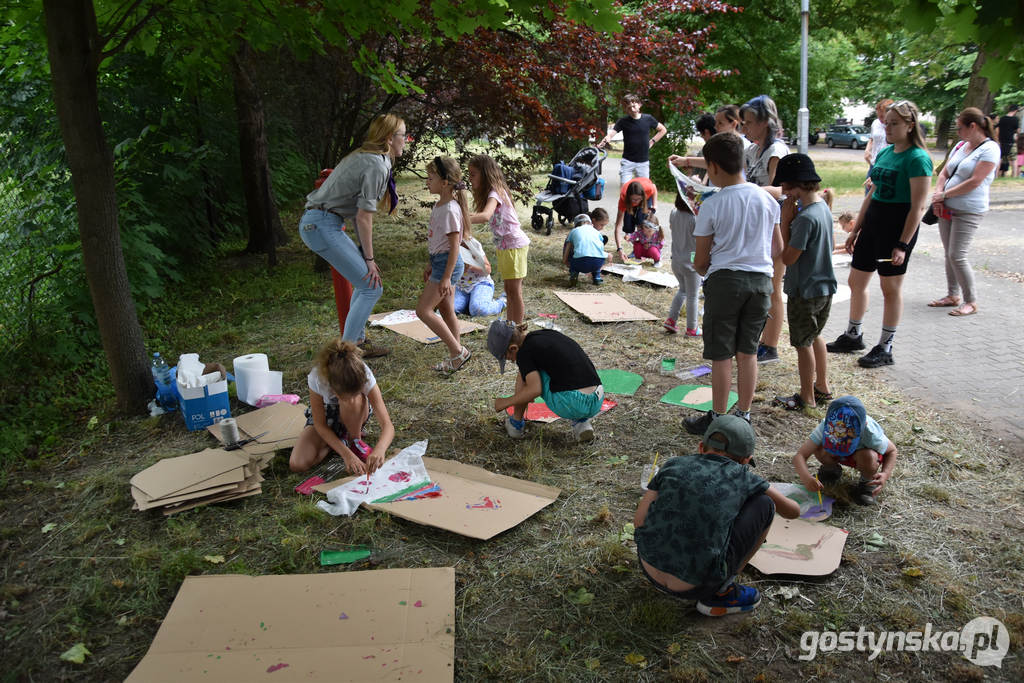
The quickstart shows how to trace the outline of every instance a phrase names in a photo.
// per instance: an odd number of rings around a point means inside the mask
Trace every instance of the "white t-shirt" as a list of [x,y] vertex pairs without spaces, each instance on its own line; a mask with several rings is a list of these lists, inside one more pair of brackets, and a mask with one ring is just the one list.
[[988,138],[978,147],[965,154],[966,143],[953,151],[945,167],[954,169],[953,175],[947,180],[945,187],[951,188],[969,179],[973,174],[978,163],[987,161],[995,164],[990,172],[980,185],[969,193],[946,198],[943,203],[955,212],[976,214],[987,212],[989,208],[989,190],[1001,157],[999,144]]
[[[320,374],[318,368],[314,367],[310,372],[307,378],[309,390],[321,396],[325,404],[338,404],[338,397],[326,380]],[[374,375],[368,366],[364,362],[364,367],[367,379],[362,391],[364,395],[368,395],[376,384],[376,380]]]
[[462,212],[458,202],[453,199],[447,202],[436,204],[431,213],[428,226],[428,250],[431,255],[449,253],[449,245],[448,234],[460,232],[463,228],[462,217]]
[[872,121],[870,129],[871,153],[870,164],[873,166],[879,152],[889,144],[886,141],[884,122],[877,118]]
[[762,151],[758,143],[751,143],[744,151],[744,157],[747,180],[759,186],[769,185],[769,163],[772,158],[780,159],[789,154],[789,150],[785,143],[780,140],[775,140],[770,147]]
[[703,202],[697,218],[694,233],[696,237],[713,236],[711,251],[711,263],[707,275],[722,269],[763,273],[772,276],[773,272],[773,262],[771,252],[774,227],[780,221],[780,207],[777,201],[764,190],[749,182],[722,188]]

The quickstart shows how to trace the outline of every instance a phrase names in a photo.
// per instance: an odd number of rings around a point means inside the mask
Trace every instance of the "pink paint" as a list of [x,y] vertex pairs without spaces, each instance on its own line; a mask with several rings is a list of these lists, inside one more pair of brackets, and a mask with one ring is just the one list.
[[488,496],[484,496],[479,503],[466,504],[466,509],[501,509],[500,500],[495,499],[493,500]]
[[280,663],[275,665],[270,666],[265,672],[270,673],[280,670],[289,666],[289,664],[285,663]]
[[362,657],[364,659],[371,659],[375,658],[375,655],[370,655]]
[[390,475],[389,478],[391,481],[398,482],[407,482],[411,480],[411,476],[409,472],[404,471],[400,471]]
[[226,646],[225,649],[226,650],[231,650],[230,646]]
[[414,603],[414,607],[422,607],[423,605],[422,601],[419,600]]

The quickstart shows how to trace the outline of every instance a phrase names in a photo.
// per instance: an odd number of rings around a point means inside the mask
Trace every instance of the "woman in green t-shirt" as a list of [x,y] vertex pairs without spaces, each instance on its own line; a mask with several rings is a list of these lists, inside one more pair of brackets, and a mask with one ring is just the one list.
[[846,242],[846,249],[853,254],[848,284],[851,290],[849,324],[847,330],[827,346],[829,352],[849,353],[864,349],[862,323],[868,300],[867,288],[873,273],[877,270],[883,297],[882,333],[879,343],[857,361],[862,367],[871,368],[893,364],[892,343],[902,312],[902,282],[917,236],[918,227],[928,204],[932,172],[932,160],[926,149],[918,122],[919,113],[914,103],[904,100],[889,106],[884,117],[887,147],[880,150],[870,174],[872,191],[865,199],[853,230]]

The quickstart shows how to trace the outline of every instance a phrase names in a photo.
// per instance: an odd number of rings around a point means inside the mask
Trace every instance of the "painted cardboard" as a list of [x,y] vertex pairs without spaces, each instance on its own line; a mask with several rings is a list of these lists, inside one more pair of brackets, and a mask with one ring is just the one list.
[[[684,384],[670,390],[660,398],[660,402],[691,408],[700,411],[709,410],[714,406],[711,393],[712,389],[710,385],[700,385]],[[729,391],[726,410],[730,409],[738,400],[737,392]]]
[[640,308],[635,306],[619,295],[607,293],[596,293],[555,291],[554,294],[567,305],[594,323],[657,320],[657,317]]
[[783,574],[809,576],[822,576],[830,574],[838,568],[848,534],[846,530],[820,523],[800,519],[788,520],[776,514],[765,542],[749,562],[764,575]]
[[[528,405],[524,417],[525,420],[530,422],[551,423],[561,418],[549,408],[541,397],[537,397],[533,402]],[[604,413],[618,405],[616,401],[604,397],[599,415]],[[506,409],[506,415],[512,415],[514,410],[511,406]]]
[[147,653],[126,680],[132,682],[194,681],[208,680],[220,683],[266,681],[277,683],[295,681],[452,681],[454,677],[455,617],[454,567],[414,569],[391,569],[299,575],[259,576],[225,575],[191,576],[185,579]]
[[635,394],[644,381],[643,376],[636,373],[614,368],[598,370],[598,374],[601,380],[602,385],[606,393],[631,396]]
[[[439,342],[440,338],[421,321],[416,319],[405,322],[379,325],[385,328],[424,344],[433,344]],[[460,335],[483,329],[484,325],[460,319],[459,324]],[[385,313],[370,315],[369,321],[378,321],[391,314]]]
[[[379,510],[413,522],[446,530],[469,537],[486,540],[519,524],[557,499],[561,489],[490,472],[479,467],[444,459],[424,457],[423,462],[432,481],[440,485],[442,495],[436,498],[377,504],[363,502],[363,506],[375,510]],[[314,490],[324,494],[331,489],[357,478],[350,477],[316,486]]]
[[820,522],[831,516],[833,504],[835,499],[820,492],[810,492],[804,485],[785,482],[771,482],[771,486],[787,497],[795,501],[800,507],[801,513],[799,518],[814,522]]
[[[305,404],[299,403],[294,405],[286,402],[280,402],[240,415],[236,420],[241,439],[261,435],[257,440],[241,447],[241,450],[251,457],[260,457],[262,466],[268,464],[276,450],[290,448],[294,446],[306,425]],[[217,440],[223,442],[219,425],[212,425],[207,429]]]
[[655,269],[651,270],[644,269],[642,265],[612,264],[607,264],[602,267],[602,271],[613,273],[621,276],[624,283],[633,282],[644,282],[666,288],[678,288],[679,284],[673,273]]

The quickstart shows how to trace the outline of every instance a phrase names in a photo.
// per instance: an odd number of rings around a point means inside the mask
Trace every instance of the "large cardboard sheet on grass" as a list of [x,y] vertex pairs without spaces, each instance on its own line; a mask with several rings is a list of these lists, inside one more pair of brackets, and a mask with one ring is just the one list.
[[250,683],[263,680],[273,683],[292,681],[453,681],[455,636],[454,568],[398,569],[304,575],[258,576],[224,575],[186,577],[149,650],[127,680],[132,682],[205,681]]
[[[300,403],[295,405],[285,402],[281,402],[241,415],[235,419],[242,439],[261,435],[257,440],[241,447],[244,452],[253,457],[260,456],[265,460],[262,464],[266,465],[276,450],[290,448],[294,446],[306,424],[305,405]],[[209,426],[208,430],[217,440],[222,441],[219,423]]]
[[[468,537],[486,540],[519,524],[557,499],[561,489],[490,472],[482,468],[450,460],[424,457],[423,462],[432,481],[440,485],[443,494],[437,498],[379,504],[363,503],[368,509],[380,510],[401,518],[421,524],[447,530]],[[348,478],[315,486],[314,490],[324,493],[357,477]]]
[[600,294],[596,293],[557,291],[553,293],[567,305],[581,314],[592,322],[613,322],[657,320],[657,317],[634,305],[619,295],[607,293]]
[[[440,338],[421,321],[416,318],[404,322],[388,323],[381,324],[380,326],[424,344],[431,344],[439,342]],[[480,324],[460,319],[459,324],[460,334],[466,334],[484,328]],[[394,313],[382,313],[369,316],[371,322],[381,320]]]
[[822,576],[830,574],[838,568],[848,534],[846,530],[821,523],[798,519],[788,520],[776,514],[765,542],[749,562],[765,575],[778,574],[813,576]]

